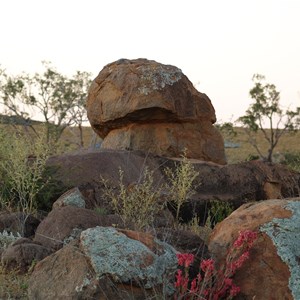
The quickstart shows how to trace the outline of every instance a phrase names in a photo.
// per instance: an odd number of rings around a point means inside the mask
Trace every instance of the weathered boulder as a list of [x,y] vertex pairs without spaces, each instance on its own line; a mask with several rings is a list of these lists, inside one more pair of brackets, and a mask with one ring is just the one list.
[[70,206],[66,206],[52,210],[45,219],[41,222],[36,231],[34,240],[42,245],[55,251],[59,249],[72,240],[78,238],[82,230],[83,230],[97,226],[114,226],[123,227],[124,225],[120,217],[116,215],[101,215],[92,210]]
[[16,241],[10,245],[2,252],[1,259],[1,264],[6,271],[16,270],[20,275],[26,273],[33,263],[39,261],[43,259],[47,256],[51,254],[51,250],[27,238],[21,238]]
[[57,199],[53,204],[53,209],[60,207],[67,206],[72,206],[81,208],[85,208],[85,200],[78,187],[76,187],[66,192]]
[[227,218],[216,226],[210,238],[209,245],[209,250],[218,263],[222,264],[229,248],[238,235],[239,231],[247,230],[258,231],[259,236],[250,252],[250,258],[237,272],[234,278],[235,283],[241,288],[241,292],[236,299],[300,299],[300,269],[299,264],[300,250],[300,197],[295,199],[275,200],[268,200],[255,203],[249,203],[242,206],[234,212]]
[[82,232],[78,241],[74,241],[37,264],[29,281],[28,295],[30,299],[133,299],[146,299],[148,295],[160,292],[164,295],[172,293],[172,285],[170,281],[174,275],[177,265],[176,251],[168,244],[158,241],[148,234],[116,229],[111,227],[94,227]]
[[105,66],[93,82],[89,91],[87,103],[88,117],[92,127],[103,140],[102,147],[108,149],[119,149],[140,150],[164,156],[179,157],[186,147],[188,157],[211,161],[222,164],[226,163],[223,138],[213,125],[216,120],[215,112],[210,100],[206,95],[196,90],[181,70],[174,66],[161,64],[151,60],[143,59],[130,60],[122,59]]

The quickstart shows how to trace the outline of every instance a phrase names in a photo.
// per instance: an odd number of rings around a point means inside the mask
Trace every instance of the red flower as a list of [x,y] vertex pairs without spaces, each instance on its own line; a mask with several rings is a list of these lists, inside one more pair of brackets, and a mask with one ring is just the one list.
[[193,254],[185,253],[181,254],[183,253],[179,253],[176,255],[178,260],[178,265],[183,266],[186,268],[187,268],[192,264],[194,260],[194,256]]
[[214,269],[214,261],[211,259],[205,259],[207,260],[203,260],[200,265],[201,270],[206,273],[206,272],[211,273]]
[[257,236],[257,232],[255,232],[248,230],[244,230],[246,231],[240,231],[237,240],[233,243],[234,248],[239,248],[246,244],[248,249],[252,247],[254,241],[256,240]]
[[236,286],[237,285],[232,284],[230,291],[230,297],[235,297],[240,291],[241,290],[240,287]]

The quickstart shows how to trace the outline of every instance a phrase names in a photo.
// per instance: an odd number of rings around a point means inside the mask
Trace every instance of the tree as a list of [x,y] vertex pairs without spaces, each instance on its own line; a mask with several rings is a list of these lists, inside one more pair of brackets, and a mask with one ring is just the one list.
[[71,80],[72,89],[74,102],[72,107],[69,112],[70,116],[74,123],[78,128],[79,132],[79,146],[82,147],[84,146],[82,124],[87,121],[88,121],[87,114],[85,106],[87,95],[87,87],[91,85],[90,73],[77,71]]
[[53,140],[57,142],[63,132],[68,126],[77,125],[80,127],[80,131],[82,136],[81,124],[86,120],[86,114],[84,104],[88,87],[90,83],[90,73],[77,71],[75,75],[70,78],[61,74],[47,62],[43,62],[45,70],[42,74],[37,73],[33,76],[26,74],[19,75],[14,77],[6,74],[4,70],[0,71],[1,78],[0,82],[0,96],[1,102],[9,112],[19,116],[29,118],[35,114],[43,117],[47,130],[47,141]]
[[[254,101],[249,107],[245,115],[239,118],[238,120],[246,130],[251,144],[256,150],[262,159],[271,162],[272,160],[273,152],[283,134],[298,129],[300,122],[300,106],[295,111],[291,110],[284,110],[281,108],[279,103],[280,99],[280,92],[278,92],[274,84],[265,83],[265,77],[259,74],[255,74],[252,79],[254,83],[254,87],[250,91],[250,96]],[[267,155],[263,154],[254,135],[259,131],[262,131],[264,139],[268,142],[268,151]]]

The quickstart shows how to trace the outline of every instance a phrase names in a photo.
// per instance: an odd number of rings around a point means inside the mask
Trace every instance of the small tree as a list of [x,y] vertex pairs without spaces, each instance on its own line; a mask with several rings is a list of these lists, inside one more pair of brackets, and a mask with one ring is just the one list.
[[68,126],[75,125],[79,125],[82,136],[81,124],[86,120],[86,114],[84,104],[86,97],[87,89],[91,82],[89,73],[85,72],[78,72],[70,78],[60,73],[47,62],[42,62],[46,70],[42,73],[37,73],[33,76],[26,74],[15,76],[8,76],[4,70],[0,68],[0,102],[6,109],[5,113],[12,114],[28,119],[35,114],[43,117],[47,130],[47,141],[53,140],[57,142],[63,132]]
[[[274,84],[265,83],[265,78],[263,75],[255,74],[252,79],[254,83],[254,87],[250,91],[250,97],[255,101],[249,107],[245,115],[239,118],[238,120],[244,127],[249,138],[249,141],[256,150],[262,159],[271,162],[274,149],[277,145],[282,135],[289,131],[293,131],[298,128],[300,121],[300,106],[295,111],[289,110],[284,110],[281,108],[279,103],[280,99],[280,92],[278,92]],[[268,151],[267,155],[263,154],[259,146],[254,134],[259,131],[262,132],[265,139],[268,143]],[[266,129],[268,126],[269,130]]]

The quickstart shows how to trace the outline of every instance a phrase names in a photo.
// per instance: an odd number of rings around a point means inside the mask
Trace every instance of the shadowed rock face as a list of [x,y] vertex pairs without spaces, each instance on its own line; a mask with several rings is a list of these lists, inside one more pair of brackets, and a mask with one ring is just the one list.
[[180,156],[186,147],[188,157],[212,161],[222,164],[226,163],[222,136],[212,125],[216,120],[215,112],[210,100],[206,95],[196,90],[186,76],[175,66],[165,65],[145,59],[139,59],[133,60],[121,59],[104,67],[90,87],[87,103],[88,118],[93,128],[102,139],[104,137],[103,148],[112,149],[124,149],[148,151],[159,155],[176,157]]

